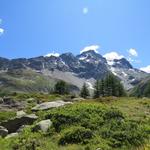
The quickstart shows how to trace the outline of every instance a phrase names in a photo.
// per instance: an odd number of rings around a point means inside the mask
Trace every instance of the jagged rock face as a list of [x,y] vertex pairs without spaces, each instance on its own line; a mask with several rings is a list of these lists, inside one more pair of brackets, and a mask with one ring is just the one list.
[[124,58],[118,60],[116,59],[114,60],[114,64],[112,66],[116,68],[121,68],[128,69],[132,69],[133,68],[131,64]]
[[42,57],[44,56],[33,58],[27,59],[21,58],[23,59],[17,59],[9,60],[0,58],[3,63],[2,62],[0,68],[6,69],[6,68],[10,71],[16,69],[26,69],[28,68],[33,69],[39,71],[46,69],[50,71],[52,71],[56,69],[60,71],[67,72],[72,72],[76,73],[78,77],[87,79],[92,78],[99,79],[105,76],[109,71],[107,67],[107,62],[105,58],[104,58],[99,54],[98,54],[91,50],[83,53],[77,56],[75,56],[71,53],[67,53],[60,55],[60,57],[51,56],[49,57]]
[[109,72],[108,68],[107,67],[107,63],[106,59],[101,56],[100,54],[96,53],[95,52],[91,50],[91,51],[84,52],[76,57],[79,59],[79,60],[82,66],[83,66],[79,73],[79,77],[82,77],[87,78],[87,79],[92,77],[96,79],[100,79],[106,76]]
[[66,54],[62,54],[60,57],[63,61],[70,69],[68,70],[75,72],[79,72],[80,68],[82,67],[78,59],[77,60],[77,56],[76,58],[72,53],[64,53]]

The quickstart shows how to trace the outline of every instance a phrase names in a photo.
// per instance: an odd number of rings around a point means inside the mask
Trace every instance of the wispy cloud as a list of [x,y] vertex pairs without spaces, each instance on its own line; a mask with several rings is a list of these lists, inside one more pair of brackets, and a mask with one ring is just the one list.
[[54,51],[51,53],[49,53],[44,56],[45,57],[51,57],[52,56],[59,57],[61,55],[59,53],[55,53]]
[[124,58],[124,56],[119,54],[118,53],[113,51],[114,52],[107,53],[104,55],[102,56],[104,57],[109,61],[114,61],[112,60]]
[[88,7],[84,7],[82,11],[84,15],[88,14],[89,10]]
[[99,45],[90,45],[92,46],[88,46],[84,48],[84,49],[80,51],[80,54],[87,51],[92,50],[96,52],[97,53],[99,53],[98,50],[100,47]]
[[1,36],[4,32],[4,29],[2,28],[0,28],[0,34]]
[[141,61],[134,58],[137,57],[138,57],[138,53],[136,49],[134,48],[129,48],[131,49],[127,50],[128,54],[127,60],[132,63],[137,63],[135,64],[141,63]]
[[136,49],[132,48],[131,47],[128,51],[129,55],[132,56],[137,57],[138,55],[138,53]]
[[150,73],[150,65],[148,65],[148,66],[140,68],[140,70],[144,71],[148,73]]
[[[4,32],[4,29],[0,27],[0,34],[1,36]],[[2,19],[0,19],[0,26],[2,23]]]

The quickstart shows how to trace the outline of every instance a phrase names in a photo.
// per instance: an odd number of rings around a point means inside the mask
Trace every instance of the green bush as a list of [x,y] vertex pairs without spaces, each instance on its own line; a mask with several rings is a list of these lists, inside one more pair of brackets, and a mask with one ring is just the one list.
[[[83,138],[84,136],[84,130],[89,131],[93,134],[99,137],[99,139],[103,139],[103,143],[105,143],[104,147],[117,148],[127,147],[138,146],[142,145],[142,144],[147,137],[146,136],[148,131],[143,129],[143,128],[139,122],[134,122],[136,121],[129,120],[124,116],[122,112],[114,108],[110,108],[100,104],[96,104],[90,103],[92,104],[84,103],[78,103],[80,104],[76,104],[62,108],[60,108],[49,111],[46,117],[52,120],[54,128],[58,133],[62,134],[59,143],[63,145],[64,144],[80,143],[85,144],[86,142],[82,140],[87,138]],[[100,140],[95,144],[99,144],[101,142]],[[92,137],[93,141],[95,137],[96,136]]]
[[124,119],[123,113],[118,110],[117,110],[114,108],[111,109],[107,111],[106,112],[103,117],[105,120],[117,119],[116,120]]
[[59,141],[59,144],[63,145],[68,144],[76,144],[80,143],[83,144],[88,143],[88,140],[92,138],[93,134],[91,130],[89,129],[87,129],[83,127],[72,127],[68,129],[63,132]]

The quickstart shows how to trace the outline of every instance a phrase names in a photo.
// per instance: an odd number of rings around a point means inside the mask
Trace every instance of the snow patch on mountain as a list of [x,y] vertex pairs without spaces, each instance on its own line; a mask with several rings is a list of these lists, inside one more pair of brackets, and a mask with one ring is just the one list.
[[115,68],[113,67],[111,67],[110,70],[116,77],[117,75],[116,71],[115,73]]
[[93,86],[90,82],[86,82],[87,85],[89,89],[94,90]]
[[79,60],[83,60],[87,59],[87,55],[86,57],[80,57]]
[[124,77],[128,76],[123,70],[122,74]]
[[139,69],[146,72],[149,73],[150,73],[150,65],[146,66],[148,67],[143,67]]

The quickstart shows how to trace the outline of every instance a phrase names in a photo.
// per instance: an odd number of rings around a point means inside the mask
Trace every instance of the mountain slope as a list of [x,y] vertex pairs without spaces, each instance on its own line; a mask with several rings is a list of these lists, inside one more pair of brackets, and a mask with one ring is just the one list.
[[110,71],[120,79],[121,79],[122,82],[127,90],[130,90],[131,89],[136,85],[142,80],[146,78],[148,75],[148,74],[140,70],[133,68],[133,66],[124,58],[120,58],[122,59],[116,59],[112,61],[108,61],[108,67]]
[[[93,50],[88,51],[84,52],[79,55],[75,56],[71,53],[64,53],[59,56],[55,56],[51,55],[48,57],[42,56],[28,59],[24,58],[14,59],[11,60],[3,58],[0,58],[0,83],[1,88],[22,90],[25,85],[25,89],[33,89],[39,85],[39,87],[34,91],[38,91],[42,85],[42,89],[47,89],[51,84],[52,87],[57,80],[64,80],[75,87],[81,88],[84,82],[86,82],[89,88],[89,89],[93,90],[95,80],[104,78],[107,74],[112,73],[118,77],[122,82],[127,90],[132,89],[136,85],[142,80],[148,76],[148,74],[144,72],[134,68],[132,66],[125,58],[117,59],[110,61],[106,60],[103,56]],[[32,72],[32,78],[29,80],[25,79],[31,76],[25,72]],[[18,72],[21,72],[18,78],[17,74]],[[42,80],[42,84],[38,82]],[[42,91],[48,91],[44,90]]]
[[131,95],[134,96],[141,97],[145,96],[146,97],[150,97],[150,76],[148,77],[143,80],[131,90]]

